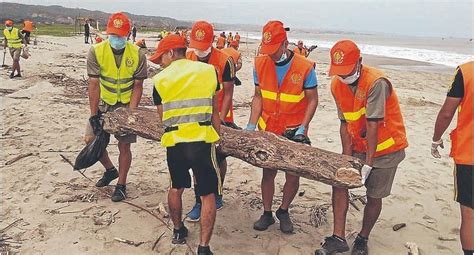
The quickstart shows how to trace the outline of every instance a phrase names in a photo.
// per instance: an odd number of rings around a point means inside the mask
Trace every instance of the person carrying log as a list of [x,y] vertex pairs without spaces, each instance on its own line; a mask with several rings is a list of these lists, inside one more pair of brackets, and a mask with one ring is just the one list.
[[[86,143],[92,142],[95,135],[99,133],[102,128],[101,121],[101,114],[107,112],[112,112],[119,108],[123,107],[132,109],[137,107],[141,99],[143,88],[143,82],[147,77],[147,66],[145,54],[139,52],[139,48],[125,39],[130,30],[130,22],[127,16],[122,13],[114,13],[109,18],[106,31],[110,38],[92,46],[87,57],[87,71],[89,78],[89,83],[88,88],[90,107],[90,117],[86,129],[86,133],[84,139]],[[136,135],[115,135],[118,141],[119,155],[119,171],[115,168],[108,155],[107,150],[103,155],[100,161],[106,170],[101,178],[96,182],[96,187],[104,187],[110,184],[114,179],[119,178],[111,199],[115,202],[121,201],[126,198],[126,180],[132,162],[131,143],[136,143]]]
[[[281,21],[270,21],[263,28],[261,50],[262,55],[255,58],[254,76],[255,92],[252,102],[250,119],[246,129],[253,131],[258,126],[260,130],[271,132],[277,135],[282,135],[296,142],[311,144],[307,136],[309,124],[313,117],[318,104],[317,80],[314,63],[299,55],[295,54],[289,50],[286,29]],[[253,229],[260,231],[266,230],[271,225],[275,223],[272,212],[272,203],[275,186],[274,181],[277,173],[276,169],[263,169],[263,176],[261,186],[264,209],[263,215],[254,224]],[[284,233],[293,233],[293,226],[289,214],[288,209],[299,188],[299,177],[286,173],[286,180],[283,190],[283,198],[282,203],[276,212],[276,216],[280,221],[280,230]]]
[[442,137],[443,134],[449,126],[456,112],[458,113],[456,128],[450,133],[451,143],[452,143],[450,156],[454,159],[455,164],[454,177],[455,200],[460,204],[461,217],[460,236],[462,249],[465,255],[472,255],[474,251],[474,205],[473,198],[474,168],[474,141],[473,98],[474,94],[473,79],[474,62],[470,61],[459,66],[453,79],[445,101],[438,114],[434,129],[431,148],[431,155],[436,158],[441,158],[438,147],[444,148]]
[[170,174],[171,184],[168,194],[168,203],[174,227],[172,243],[177,244],[185,243],[188,232],[182,220],[182,195],[185,188],[191,188],[191,177],[188,169],[192,169],[195,180],[195,189],[200,196],[201,206],[200,220],[201,228],[200,242],[197,253],[199,255],[205,255],[212,254],[209,246],[216,215],[216,196],[222,194],[222,184],[216,157],[215,142],[219,140],[220,120],[216,93],[220,88],[215,68],[211,65],[186,59],[186,40],[178,35],[170,34],[160,42],[155,53],[149,60],[160,65],[165,69],[153,78],[153,99],[166,130],[161,139],[161,143],[167,150],[167,161]]
[[[340,132],[343,154],[355,156],[365,160],[365,164],[361,169],[362,181],[367,189],[367,205],[365,206],[362,227],[353,244],[352,255],[368,254],[368,237],[380,214],[382,207],[382,199],[390,195],[394,178],[398,165],[405,157],[405,149],[408,145],[402,116],[397,96],[392,85],[383,72],[374,68],[362,64],[362,59],[359,49],[355,43],[349,40],[340,40],[330,50],[331,64],[329,73],[332,77],[331,90],[337,106],[340,123]],[[330,254],[349,251],[349,247],[345,239],[345,227],[349,198],[348,190],[333,186],[332,201],[334,220],[333,236],[326,237],[320,249],[316,250],[315,255]]]

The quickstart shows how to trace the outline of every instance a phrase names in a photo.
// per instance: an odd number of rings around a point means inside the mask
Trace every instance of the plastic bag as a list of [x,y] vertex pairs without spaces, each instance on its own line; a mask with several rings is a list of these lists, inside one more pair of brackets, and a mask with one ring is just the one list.
[[102,131],[97,135],[91,143],[87,144],[85,148],[83,148],[77,157],[74,164],[74,170],[79,170],[90,167],[96,163],[102,156],[107,147],[110,140],[110,134],[104,131]]
[[31,55],[29,52],[29,47],[24,47],[22,50],[22,52],[20,56],[25,59],[28,59]]

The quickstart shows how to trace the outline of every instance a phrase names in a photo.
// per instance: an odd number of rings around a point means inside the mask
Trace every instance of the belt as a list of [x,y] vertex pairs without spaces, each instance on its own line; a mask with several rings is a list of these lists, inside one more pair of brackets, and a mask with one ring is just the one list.
[[[170,127],[166,127],[165,129],[165,133],[178,130],[179,128],[179,126],[172,126]],[[199,125],[202,126],[208,126],[212,125],[212,122],[210,121],[206,121],[202,122],[198,122]]]

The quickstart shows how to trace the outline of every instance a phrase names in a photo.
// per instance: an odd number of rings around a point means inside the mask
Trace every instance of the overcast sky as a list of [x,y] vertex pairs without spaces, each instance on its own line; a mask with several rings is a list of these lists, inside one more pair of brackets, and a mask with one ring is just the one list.
[[369,32],[417,36],[456,37],[473,38],[473,0],[467,0],[360,0],[331,0],[319,1],[297,0],[258,0],[254,1],[224,0],[207,0],[203,1],[193,0],[127,0],[121,1],[111,0],[18,0],[0,0],[0,2],[13,2],[29,4],[50,5],[60,5],[72,8],[77,7],[108,12],[125,11],[136,14],[164,16],[185,20],[205,19],[212,22],[251,24],[262,25],[270,19],[280,19],[288,26],[296,28],[307,28],[356,32]]

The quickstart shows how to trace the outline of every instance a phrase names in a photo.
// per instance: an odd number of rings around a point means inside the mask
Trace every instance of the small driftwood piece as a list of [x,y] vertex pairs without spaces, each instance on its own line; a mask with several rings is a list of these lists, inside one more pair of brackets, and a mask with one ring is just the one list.
[[137,242],[136,242],[129,240],[116,237],[113,239],[116,240],[116,241],[137,247],[143,244],[144,243],[143,241]]
[[419,255],[419,249],[416,243],[412,242],[407,242],[405,245],[405,246],[408,250],[408,255]]
[[[293,142],[285,138],[280,137],[268,132],[254,132],[232,129],[221,125],[220,139],[217,150],[222,154],[240,159],[257,167],[281,170],[291,174],[305,178],[322,182],[326,184],[342,188],[354,188],[362,186],[360,173],[363,163],[356,158]],[[132,110],[123,108],[104,115],[104,129],[111,134],[135,134],[147,139],[159,141],[164,132],[156,110],[144,108],[139,108]]]
[[21,159],[34,155],[34,153],[30,153],[32,152],[29,153],[21,154],[6,162],[5,161],[5,165],[10,165]]

